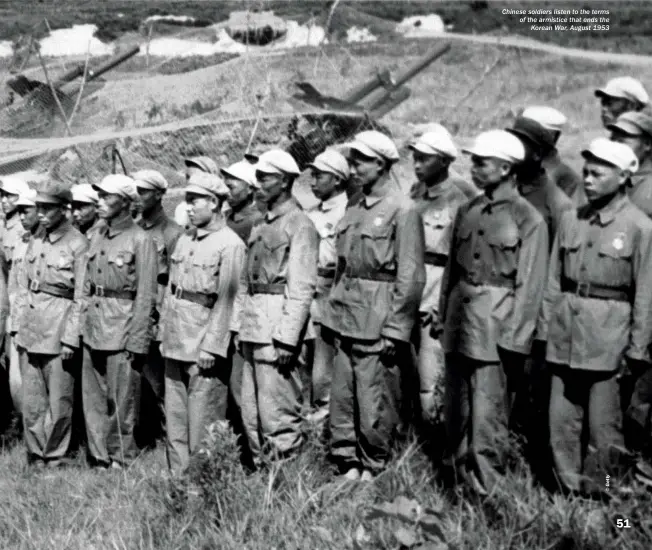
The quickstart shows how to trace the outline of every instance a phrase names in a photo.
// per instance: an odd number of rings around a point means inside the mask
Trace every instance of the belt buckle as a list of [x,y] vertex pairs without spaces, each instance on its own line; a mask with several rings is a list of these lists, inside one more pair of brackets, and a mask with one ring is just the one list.
[[182,299],[183,290],[182,287],[181,287],[177,285],[174,294],[175,298],[180,300],[181,299]]
[[587,282],[578,282],[577,287],[575,294],[579,296],[584,298],[589,297],[590,290],[591,284]]
[[29,288],[30,291],[35,292],[35,293],[39,291],[40,283],[40,282],[36,280],[32,280],[30,283]]
[[95,295],[99,297],[104,297],[104,287],[101,285],[96,285],[95,288]]

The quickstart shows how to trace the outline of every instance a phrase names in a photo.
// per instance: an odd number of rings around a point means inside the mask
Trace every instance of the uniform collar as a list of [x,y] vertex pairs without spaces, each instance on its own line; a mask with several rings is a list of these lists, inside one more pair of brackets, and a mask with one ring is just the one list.
[[144,229],[150,229],[161,224],[165,219],[165,212],[160,204],[150,217],[146,218],[143,217],[137,222],[140,227]]
[[389,189],[390,181],[389,174],[382,177],[381,181],[378,181],[373,187],[370,194],[363,194],[363,201],[367,208],[371,208],[386,197],[389,193]]
[[133,219],[131,215],[128,210],[125,210],[120,217],[111,221],[108,225],[107,233],[110,238],[120,234],[126,230],[134,226],[136,222]]
[[271,222],[280,217],[281,217],[297,207],[296,200],[292,197],[286,201],[281,204],[276,206],[265,214],[265,218],[267,222]]
[[197,228],[194,236],[194,240],[200,240],[204,238],[208,235],[216,232],[222,229],[226,224],[225,218],[223,216],[219,216],[219,217],[210,222],[208,225],[202,228]]
[[627,199],[626,195],[621,192],[617,192],[611,201],[599,209],[594,209],[590,203],[581,208],[579,214],[580,218],[588,218],[591,222],[598,221],[600,225],[605,226],[613,222],[616,216],[626,203]]
[[255,203],[252,199],[244,206],[238,210],[231,209],[228,214],[228,219],[237,222],[242,221],[250,217],[254,209],[258,209]]
[[511,185],[503,191],[501,189],[501,195],[498,199],[492,198],[491,199],[485,194],[481,195],[480,199],[482,207],[481,212],[491,212],[491,210],[497,206],[510,202],[521,195],[515,185]]
[[338,207],[344,206],[348,203],[348,199],[345,192],[341,192],[324,201],[319,204],[319,210],[322,212],[327,212],[334,209]]
[[59,225],[55,230],[45,233],[50,243],[54,244],[64,236],[70,228],[71,224],[69,221],[65,221]]
[[430,186],[423,182],[417,182],[415,185],[411,194],[413,198],[418,199],[420,198],[430,200],[436,200],[446,195],[450,190],[453,184],[451,182],[450,178],[446,178],[439,182]]

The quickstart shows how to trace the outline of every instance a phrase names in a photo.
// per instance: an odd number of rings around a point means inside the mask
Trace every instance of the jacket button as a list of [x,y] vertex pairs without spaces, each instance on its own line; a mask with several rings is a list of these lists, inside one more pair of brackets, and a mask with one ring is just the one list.
[[192,256],[194,253],[194,251],[192,250],[189,251],[189,256]]
[[100,255],[104,256],[105,255],[105,251],[103,249],[101,252],[100,250]]
[[476,253],[473,254],[473,258],[475,259],[479,259],[480,258],[480,254],[476,252]]
[[479,237],[480,236],[483,236],[484,234],[484,230],[480,229],[478,232]]
[[39,271],[37,271],[36,274],[38,276],[40,276],[41,272]]
[[593,242],[589,241],[587,244],[587,247],[590,248],[593,246]]
[[464,304],[469,304],[470,302],[470,298],[466,297],[462,299]]
[[257,274],[253,274],[252,278],[255,280],[258,280],[259,279],[259,275]]
[[42,252],[40,255],[41,258],[44,258],[45,256],[44,252],[43,254]]
[[95,303],[95,307],[98,308],[99,308],[99,304],[97,303]]

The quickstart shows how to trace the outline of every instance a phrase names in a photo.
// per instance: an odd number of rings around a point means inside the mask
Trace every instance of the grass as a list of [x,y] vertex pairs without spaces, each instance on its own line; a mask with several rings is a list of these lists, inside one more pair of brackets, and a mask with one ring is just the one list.
[[[443,489],[436,480],[432,463],[413,438],[397,453],[388,470],[370,484],[343,483],[335,476],[317,432],[308,430],[308,442],[298,458],[249,474],[239,464],[235,436],[222,425],[214,425],[201,454],[194,458],[186,476],[172,479],[166,472],[161,448],[142,456],[127,471],[96,471],[83,468],[83,459],[78,459],[79,467],[63,471],[33,471],[26,468],[20,445],[0,455],[0,466],[4,473],[0,482],[0,546],[17,550],[56,548],[73,550],[92,549],[289,549],[397,548],[477,549],[649,549],[652,544],[651,520],[652,498],[642,491],[628,500],[605,504],[553,495],[536,486],[526,468],[518,464],[499,491],[482,503]],[[628,519],[631,529],[618,529],[617,519]],[[417,542],[411,546],[400,546],[397,540]]]

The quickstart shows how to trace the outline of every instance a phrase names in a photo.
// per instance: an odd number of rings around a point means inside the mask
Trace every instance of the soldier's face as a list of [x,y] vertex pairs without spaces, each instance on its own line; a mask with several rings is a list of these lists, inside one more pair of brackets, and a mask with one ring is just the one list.
[[448,166],[449,162],[445,157],[434,154],[426,154],[415,150],[413,153],[413,162],[415,174],[419,182],[426,183],[437,179]]
[[610,124],[615,122],[618,117],[625,112],[635,110],[635,106],[629,100],[622,98],[618,98],[607,96],[603,96],[600,98],[601,110],[601,118],[602,122],[605,127]]
[[490,188],[500,183],[506,179],[510,171],[510,165],[506,161],[499,159],[472,155],[471,160],[472,164],[471,171],[472,182],[480,189]]
[[204,195],[200,195],[192,193],[187,193],[185,199],[188,206],[188,212],[190,223],[196,227],[203,227],[207,225],[212,221],[214,213],[218,211],[221,206],[218,202],[216,198],[209,197]]
[[593,201],[607,195],[615,193],[627,180],[628,174],[616,167],[591,159],[586,159],[583,169],[583,177],[586,196],[589,201]]
[[40,221],[47,230],[51,230],[56,228],[67,219],[66,215],[67,207],[65,206],[50,204],[40,204],[37,206],[38,216]]
[[227,176],[225,176],[225,183],[229,189],[230,194],[228,201],[231,206],[235,208],[249,201],[252,197],[252,190],[247,182]]
[[628,145],[634,152],[639,162],[643,162],[646,157],[650,156],[650,151],[651,149],[649,140],[641,135],[637,136],[628,134],[618,129],[614,129],[611,134],[611,140]]
[[18,195],[6,193],[0,191],[3,212],[7,215],[17,210],[15,204],[19,197]]
[[146,214],[150,212],[161,203],[162,194],[161,191],[152,189],[145,189],[138,186],[139,206],[142,212]]
[[40,220],[39,217],[37,207],[27,206],[21,206],[18,211],[20,220],[23,227],[26,231],[30,231],[36,227]]
[[72,207],[72,217],[73,221],[77,226],[81,226],[83,227],[92,225],[97,217],[97,207],[93,204],[73,202]]
[[330,173],[321,171],[313,168],[312,171],[312,175],[311,190],[316,198],[322,201],[327,200],[336,194],[340,188],[340,181],[338,177]]
[[286,182],[284,176],[279,174],[270,174],[258,171],[255,174],[260,187],[255,191],[255,197],[257,202],[268,205],[276,200],[285,192],[286,186]]
[[100,218],[107,220],[111,220],[122,214],[124,210],[128,208],[129,201],[116,194],[108,194],[102,191],[98,191],[99,199],[97,212]]
[[357,151],[353,149],[349,160],[351,176],[352,180],[359,186],[363,188],[363,190],[368,189],[380,179],[384,171],[385,163],[380,159],[367,157],[361,154]]

